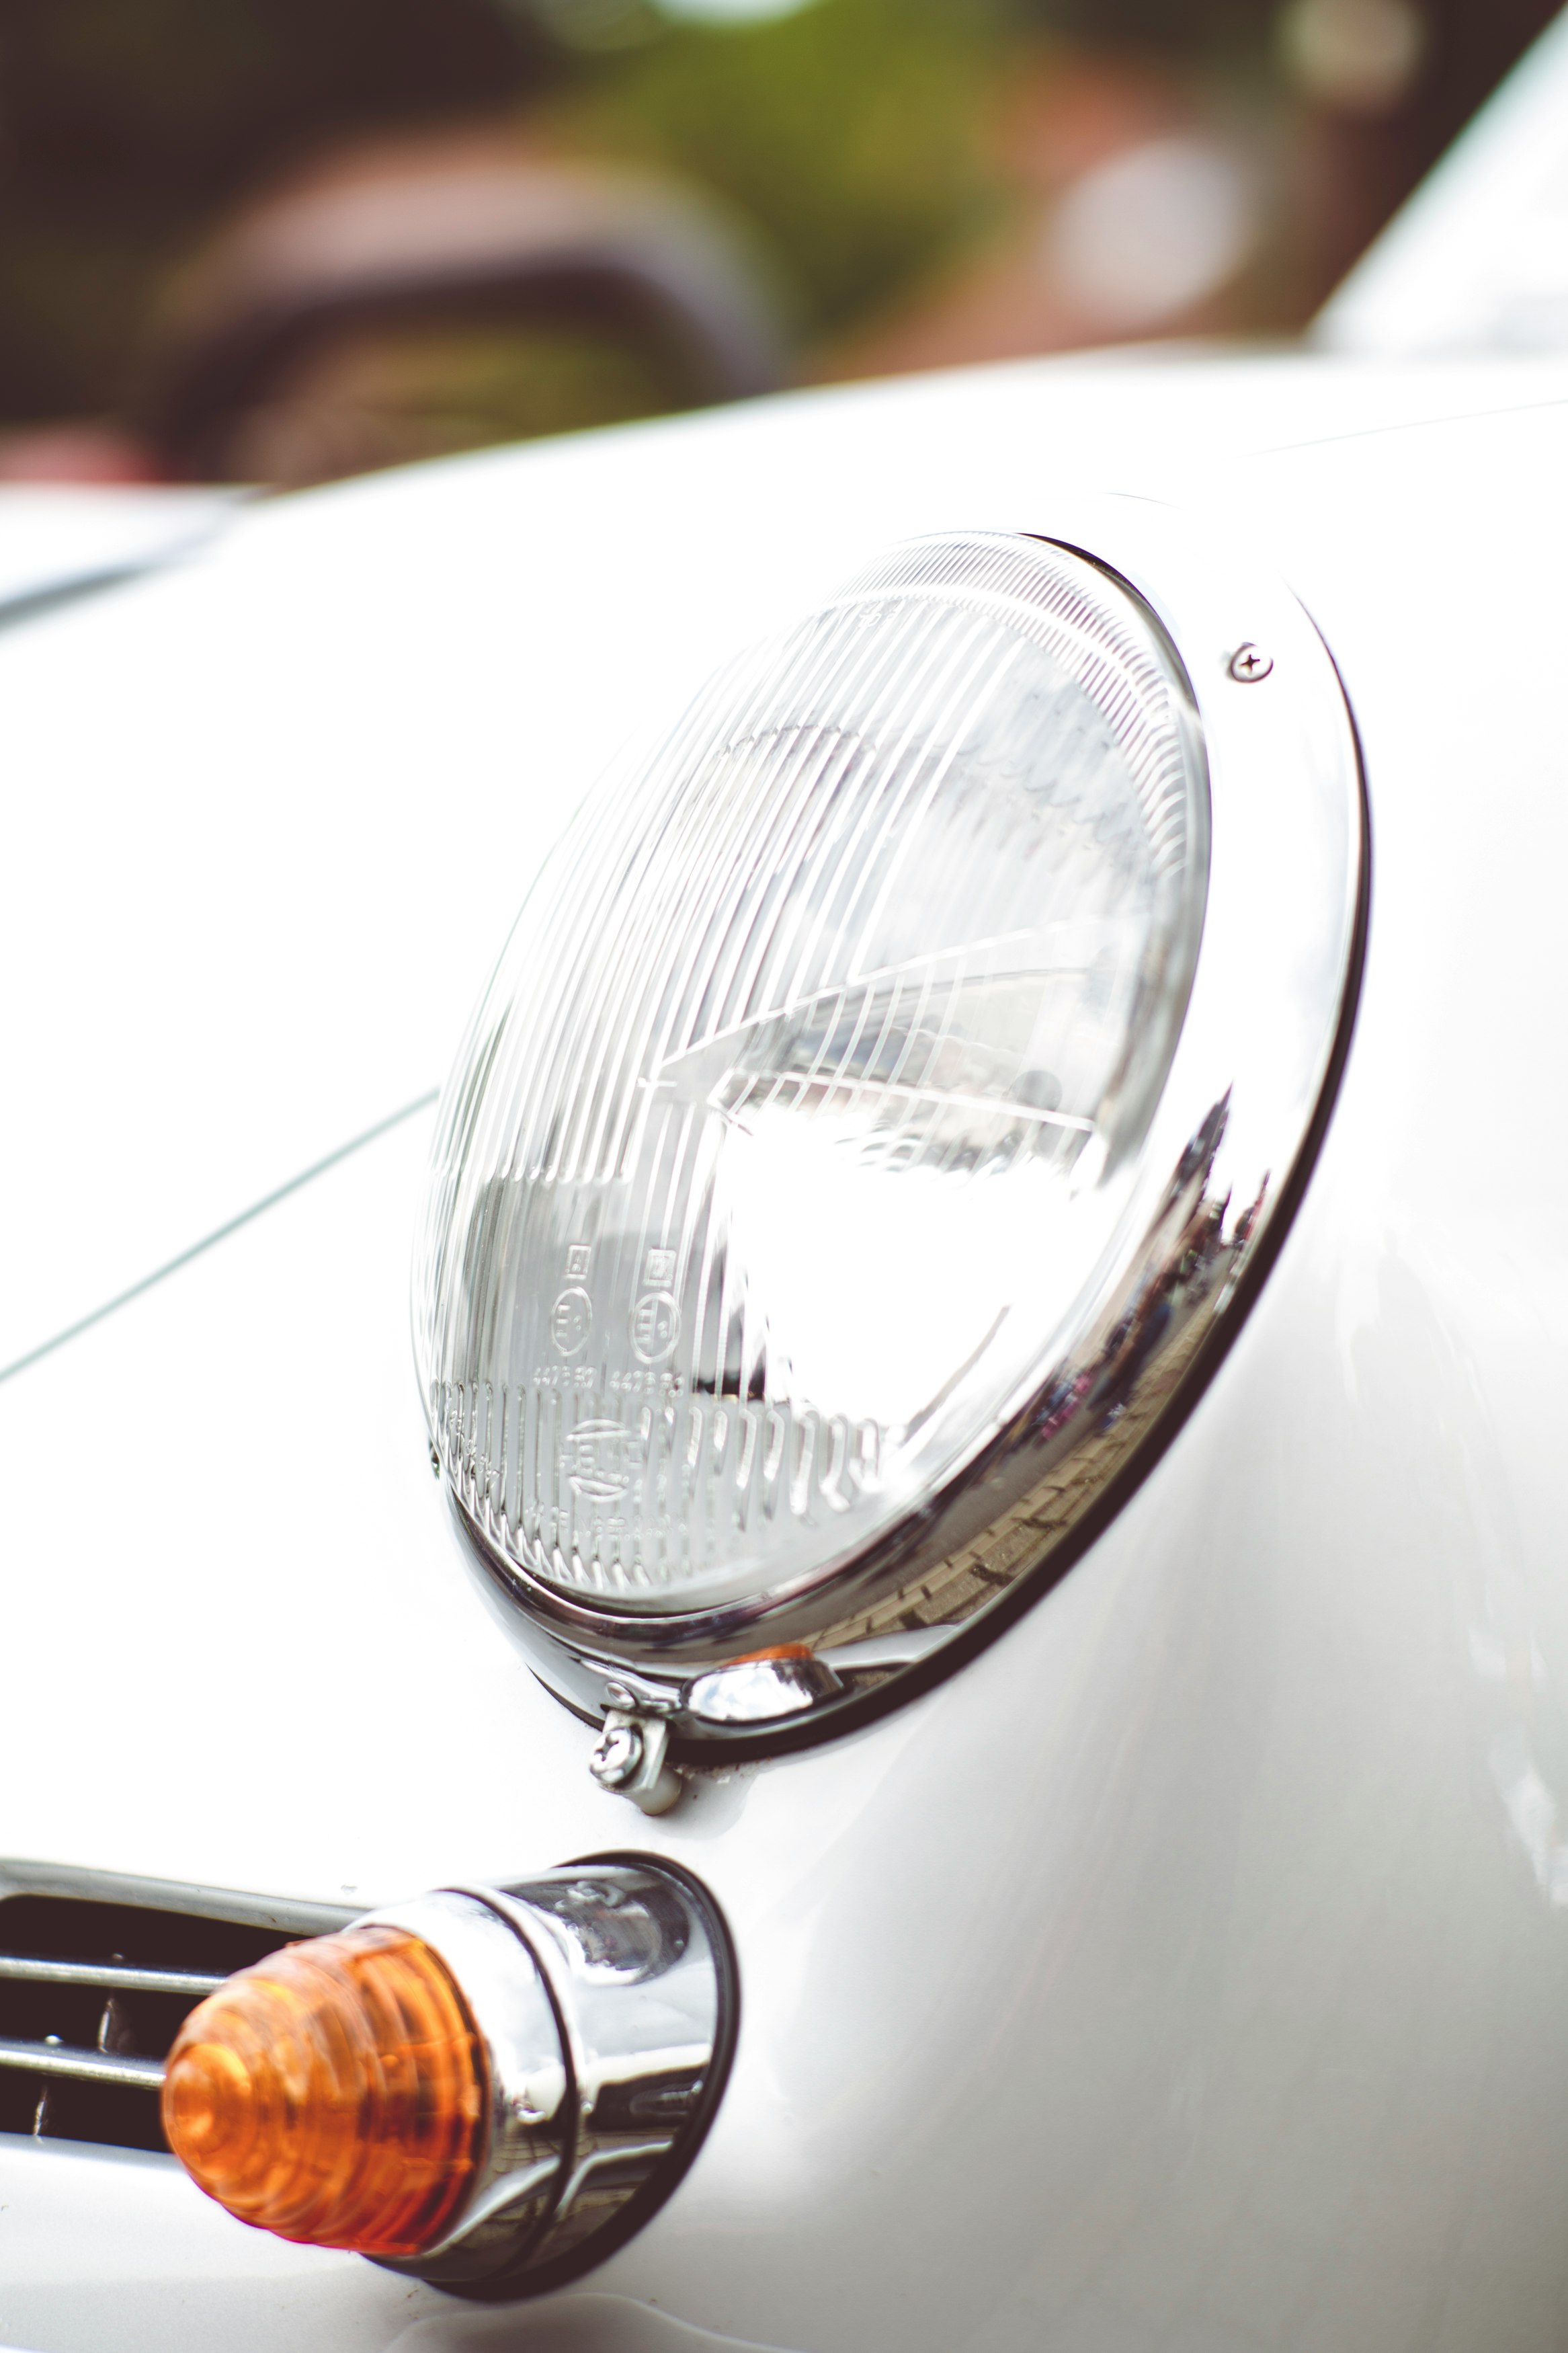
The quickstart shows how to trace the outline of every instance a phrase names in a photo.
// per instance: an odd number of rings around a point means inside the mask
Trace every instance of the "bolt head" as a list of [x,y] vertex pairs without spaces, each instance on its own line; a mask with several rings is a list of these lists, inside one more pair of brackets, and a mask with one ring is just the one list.
[[607,1789],[619,1789],[634,1779],[643,1762],[644,1746],[642,1736],[632,1726],[610,1726],[604,1731],[590,1757],[590,1771],[595,1781]]
[[1260,682],[1271,673],[1274,666],[1273,658],[1253,642],[1247,641],[1241,645],[1231,657],[1228,666],[1228,675],[1237,682],[1248,684]]

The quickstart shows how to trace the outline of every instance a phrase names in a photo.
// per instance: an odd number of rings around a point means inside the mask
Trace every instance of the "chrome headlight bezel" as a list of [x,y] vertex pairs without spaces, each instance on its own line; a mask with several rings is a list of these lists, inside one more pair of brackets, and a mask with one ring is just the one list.
[[[1122,1250],[1076,1337],[1120,1346],[1129,1368],[1110,1411],[1070,1348],[1028,1403],[922,1508],[811,1591],[649,1617],[603,1607],[542,1583],[491,1541],[479,1466],[446,1461],[448,1495],[466,1546],[542,1681],[591,1720],[624,1711],[667,1719],[676,1756],[745,1756],[804,1745],[909,1696],[951,1668],[1067,1572],[1156,1461],[1227,1348],[1289,1225],[1330,1109],[1353,1015],[1366,910],[1366,826],[1355,733],[1331,658],[1290,590],[1187,514],[1140,500],[1103,498],[1057,503],[1014,532],[1083,556],[1138,601],[1187,681],[1207,760],[1210,835],[1207,906],[1184,1022],[1142,1152]],[[1163,1341],[1133,1327],[1172,1241],[1173,1203],[1181,1197],[1186,1226],[1199,1210],[1217,1220],[1226,1271]],[[1228,1129],[1225,1199],[1205,1193],[1215,1142]]]

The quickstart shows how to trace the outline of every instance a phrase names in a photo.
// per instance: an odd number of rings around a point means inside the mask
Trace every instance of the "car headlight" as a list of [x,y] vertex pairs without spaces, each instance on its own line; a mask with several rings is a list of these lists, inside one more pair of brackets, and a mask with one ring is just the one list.
[[1346,1018],[1362,862],[1354,744],[1331,662],[1289,595],[1215,564],[1174,515],[1106,503],[1074,545],[1005,533],[943,534],[896,549],[786,636],[723,671],[651,758],[593,797],[542,871],[463,1045],[440,1118],[416,1279],[416,1356],[434,1447],[476,1557],[510,1600],[545,1679],[577,1706],[662,1717],[684,1741],[725,1744],[842,1720],[842,1709],[939,1654],[960,1628],[1070,1558],[1192,1395],[1299,1173]]

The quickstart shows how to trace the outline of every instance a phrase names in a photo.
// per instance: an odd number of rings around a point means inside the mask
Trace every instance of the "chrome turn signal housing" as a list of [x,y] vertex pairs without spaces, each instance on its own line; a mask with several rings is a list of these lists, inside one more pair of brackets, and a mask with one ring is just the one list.
[[1354,735],[1331,659],[1295,598],[1168,509],[1103,500],[1036,534],[949,533],[895,549],[781,638],[723,670],[651,757],[591,797],[542,871],[468,1032],[440,1113],[416,1282],[416,1351],[432,1442],[466,1545],[550,1686],[589,1716],[657,1723],[674,1758],[775,1748],[829,1730],[917,1685],[1067,1567],[1157,1456],[1236,1328],[1304,1182],[1349,1032],[1364,893],[1363,818]]
[[662,2203],[697,2147],[721,2092],[735,2026],[735,1986],[725,1932],[710,1903],[687,1877],[653,1865],[589,1862],[506,1889],[447,1889],[365,1916],[341,1933],[296,1944],[230,1978],[191,2013],[169,2054],[162,2101],[169,2146],[200,2187],[243,2221],[300,2242],[352,2249],[434,2283],[475,2295],[530,2294],[605,2255]]

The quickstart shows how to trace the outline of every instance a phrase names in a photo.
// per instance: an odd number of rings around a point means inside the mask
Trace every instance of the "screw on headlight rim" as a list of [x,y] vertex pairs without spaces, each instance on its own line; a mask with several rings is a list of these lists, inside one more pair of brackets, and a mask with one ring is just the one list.
[[1259,683],[1269,676],[1274,667],[1274,658],[1252,641],[1246,641],[1233,653],[1227,665],[1229,676],[1237,682],[1245,684]]

